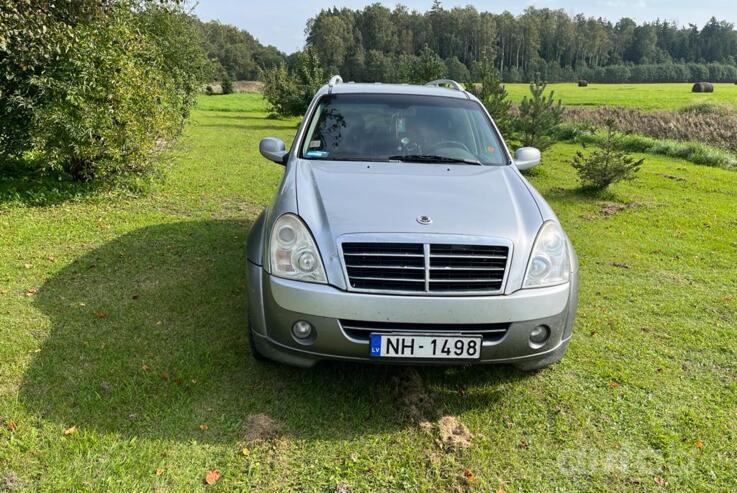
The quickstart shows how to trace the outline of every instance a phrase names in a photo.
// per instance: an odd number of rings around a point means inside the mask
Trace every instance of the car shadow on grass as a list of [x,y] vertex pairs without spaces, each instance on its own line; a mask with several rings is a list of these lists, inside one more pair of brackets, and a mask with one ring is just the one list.
[[[35,304],[50,319],[51,331],[26,371],[20,393],[21,401],[31,412],[62,427],[135,437],[184,441],[235,442],[243,440],[248,415],[266,413],[282,425],[283,433],[307,439],[343,439],[358,435],[379,433],[407,425],[397,394],[398,367],[326,363],[309,370],[255,362],[249,353],[246,326],[245,245],[249,222],[235,220],[210,220],[162,224],[133,231],[95,249],[61,270],[42,286],[35,298]],[[525,376],[509,368],[419,368],[427,390],[436,395],[434,406],[438,412],[460,413],[471,407],[492,405],[514,387],[508,384]],[[474,386],[484,390],[464,397]]]

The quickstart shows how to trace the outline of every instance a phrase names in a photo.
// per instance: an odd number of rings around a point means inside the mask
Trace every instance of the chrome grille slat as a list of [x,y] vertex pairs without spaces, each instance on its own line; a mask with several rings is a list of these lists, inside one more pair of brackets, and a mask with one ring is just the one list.
[[509,247],[501,245],[369,242],[345,242],[340,245],[350,289],[368,292],[446,294],[493,294],[501,291],[508,266]]

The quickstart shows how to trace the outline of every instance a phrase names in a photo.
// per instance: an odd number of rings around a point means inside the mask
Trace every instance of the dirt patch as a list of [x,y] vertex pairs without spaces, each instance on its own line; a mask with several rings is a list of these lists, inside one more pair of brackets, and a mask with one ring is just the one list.
[[2,487],[2,491],[12,491],[16,490],[21,489],[22,485],[21,481],[15,474],[11,472],[5,476],[0,484]]
[[397,406],[413,421],[421,422],[428,418],[436,416],[435,404],[431,394],[426,390],[423,380],[416,369],[409,367],[404,367],[396,371],[390,378],[390,386],[393,398]]
[[340,484],[337,484],[335,489],[335,493],[352,493],[351,489],[347,484],[343,483],[338,483]]
[[473,436],[465,425],[456,418],[452,416],[443,416],[437,423],[438,430],[441,444],[446,447],[459,448],[467,448],[471,443]]
[[584,216],[587,219],[607,218],[612,216],[622,211],[633,208],[641,206],[642,204],[638,202],[616,203],[618,202],[601,202],[600,205],[600,209],[597,215],[592,214],[588,214]]
[[281,429],[281,425],[276,421],[266,414],[259,414],[249,415],[246,421],[246,442],[251,443],[260,442],[268,440],[276,436]]

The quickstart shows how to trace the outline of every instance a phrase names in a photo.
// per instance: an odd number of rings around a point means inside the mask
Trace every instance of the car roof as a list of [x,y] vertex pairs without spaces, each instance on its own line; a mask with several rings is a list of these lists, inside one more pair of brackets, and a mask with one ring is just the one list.
[[434,86],[403,84],[365,83],[358,83],[348,82],[335,84],[332,87],[327,84],[322,87],[318,92],[316,96],[321,96],[327,94],[390,94],[413,95],[439,96],[440,97],[464,99],[476,99],[466,91],[442,87]]

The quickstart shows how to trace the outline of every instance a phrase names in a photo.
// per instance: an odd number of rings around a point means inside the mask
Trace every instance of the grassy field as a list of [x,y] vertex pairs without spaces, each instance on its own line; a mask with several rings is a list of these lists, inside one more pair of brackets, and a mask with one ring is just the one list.
[[[416,373],[389,367],[325,364],[308,371],[254,362],[249,353],[246,332],[245,247],[248,227],[275,191],[283,169],[258,156],[257,143],[265,135],[291,139],[297,122],[266,119],[259,95],[246,94],[202,99],[175,150],[166,153],[167,178],[143,198],[117,192],[70,195],[66,185],[49,183],[45,194],[29,193],[26,180],[2,178],[0,187],[0,490],[39,492],[86,491],[354,491],[530,491],[737,491],[737,173],[649,155],[637,181],[615,186],[611,197],[593,197],[579,193],[573,171],[566,163],[577,147],[559,144],[544,154],[544,163],[530,179],[554,207],[578,251],[581,264],[580,312],[569,354],[559,366],[528,376],[506,367],[418,368]],[[471,431],[467,449],[444,445],[436,420],[452,415]],[[407,417],[417,394],[432,402],[421,424]],[[210,487],[203,482],[207,471],[218,470],[222,476]]]
[[[643,109],[673,109],[704,101],[723,103],[737,106],[737,85],[724,83],[715,85],[714,93],[706,94],[697,94],[691,92],[692,83],[658,84],[591,84],[587,87],[583,88],[578,87],[576,83],[558,83],[547,86],[567,105],[594,106],[614,106],[633,107]],[[518,103],[523,97],[529,94],[529,84],[505,84],[511,100]]]

